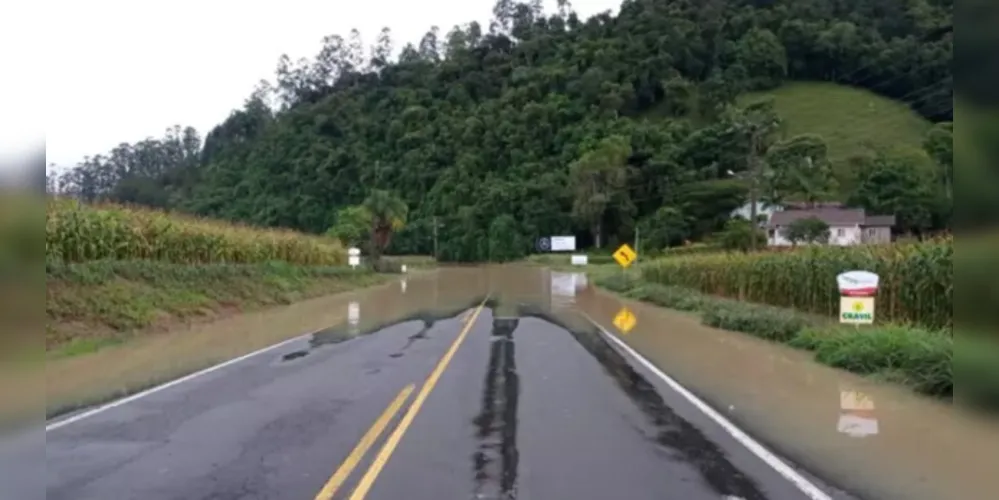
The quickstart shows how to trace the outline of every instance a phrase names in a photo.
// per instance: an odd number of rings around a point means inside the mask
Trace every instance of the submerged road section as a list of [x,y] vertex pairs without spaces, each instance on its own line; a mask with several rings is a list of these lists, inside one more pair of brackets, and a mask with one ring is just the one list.
[[286,342],[274,348],[132,400],[49,425],[46,435],[47,475],[45,493],[49,500],[346,499],[357,500],[540,499],[718,500],[819,499],[838,497],[794,483],[621,349],[580,313],[551,314],[549,309],[495,293],[489,301],[430,312],[427,308],[383,325],[350,323]]

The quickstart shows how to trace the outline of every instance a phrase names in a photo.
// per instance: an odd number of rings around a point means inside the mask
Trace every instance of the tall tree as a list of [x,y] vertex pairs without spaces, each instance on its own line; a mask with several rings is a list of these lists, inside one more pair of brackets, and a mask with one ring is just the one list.
[[856,190],[847,202],[852,205],[864,208],[869,214],[888,215],[896,215],[896,228],[900,231],[920,235],[931,226],[935,201],[932,189],[932,183],[914,163],[903,157],[890,156],[882,152],[878,152],[872,157],[866,160],[866,164]]
[[337,239],[346,246],[355,247],[371,240],[370,235],[373,224],[373,218],[371,212],[364,206],[358,205],[343,208],[336,213],[334,223],[326,233],[326,235]]
[[764,197],[770,204],[779,204],[789,200],[803,201],[810,206],[834,198],[837,185],[831,164],[828,160],[826,144],[821,137],[813,134],[803,134],[774,144],[767,152],[766,164],[772,174],[768,182],[768,192]]
[[380,70],[390,64],[393,50],[393,42],[391,36],[391,30],[387,26],[381,29],[377,39],[376,44],[371,51],[371,59],[370,66],[376,70]]
[[378,262],[381,256],[390,243],[393,234],[404,227],[407,219],[408,207],[396,194],[385,190],[373,190],[363,202],[364,209],[370,214],[371,226],[370,236],[371,240],[371,253],[373,261]]
[[953,174],[954,156],[953,133],[953,122],[936,124],[928,133],[925,138],[923,146],[926,151],[934,160],[938,169],[938,178],[948,200],[953,200]]
[[573,214],[579,221],[587,226],[592,234],[597,248],[602,248],[604,232],[604,219],[610,202],[626,188],[627,174],[626,162],[632,150],[628,141],[623,136],[611,136],[601,141],[596,148],[586,153],[570,166],[573,194]]
[[[749,185],[750,222],[757,224],[758,206],[761,197],[761,191],[773,176],[773,171],[767,163],[766,159],[770,150],[778,140],[781,122],[776,110],[773,98],[765,98],[754,102],[735,114],[733,121],[733,126],[737,133],[745,142],[747,150],[745,175]],[[758,242],[757,238],[749,238],[750,249],[755,250]]]

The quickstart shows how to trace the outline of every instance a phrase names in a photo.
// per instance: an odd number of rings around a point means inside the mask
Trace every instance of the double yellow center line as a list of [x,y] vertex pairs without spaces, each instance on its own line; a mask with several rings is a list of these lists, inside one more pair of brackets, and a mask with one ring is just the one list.
[[[411,405],[381,448],[368,469],[349,498],[351,500],[363,500],[367,494],[419,411],[475,322],[485,304],[484,300],[467,319],[461,332],[427,378]],[[376,420],[317,495],[315,500],[331,500],[404,404],[416,386],[411,384],[403,389]]]

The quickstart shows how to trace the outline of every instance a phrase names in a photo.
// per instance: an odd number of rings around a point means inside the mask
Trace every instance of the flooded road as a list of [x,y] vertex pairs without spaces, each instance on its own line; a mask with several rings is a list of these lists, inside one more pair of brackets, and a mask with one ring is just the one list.
[[[779,499],[826,498],[987,499],[999,492],[999,428],[937,403],[812,363],[807,355],[745,336],[702,327],[695,317],[617,299],[591,288],[583,275],[529,267],[451,268],[410,276],[370,290],[308,301],[281,309],[240,316],[50,364],[46,369],[48,413],[65,412],[46,428],[46,497],[82,499],[336,498],[365,499]],[[266,350],[105,409],[71,410],[259,350]]]

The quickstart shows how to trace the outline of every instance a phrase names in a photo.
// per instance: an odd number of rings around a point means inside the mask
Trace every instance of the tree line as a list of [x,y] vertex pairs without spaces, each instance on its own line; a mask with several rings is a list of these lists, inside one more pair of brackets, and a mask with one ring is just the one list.
[[[120,201],[269,226],[348,236],[366,223],[387,252],[429,254],[455,261],[503,260],[524,255],[539,235],[578,234],[584,243],[599,246],[631,239],[638,228],[647,242],[659,248],[715,235],[752,193],[767,201],[840,199],[882,213],[897,213],[901,231],[921,232],[949,227],[952,175],[951,122],[953,118],[951,0],[626,0],[617,16],[603,13],[582,21],[567,0],[559,0],[556,12],[544,13],[540,1],[497,0],[488,27],[473,21],[445,32],[433,26],[417,44],[406,44],[394,59],[394,40],[388,27],[367,47],[359,32],[327,36],[312,59],[280,58],[274,82],[262,82],[246,102],[201,140],[192,128],[172,127],[165,137],[120,146],[110,153],[88,158],[60,179],[46,179],[51,188],[90,201]],[[775,89],[788,80],[829,81],[861,87],[901,101],[937,124],[924,147],[937,164],[930,174],[911,167],[913,159],[889,150],[850,159],[862,175],[848,194],[836,187],[822,136],[787,137],[771,101],[736,107],[735,98],[745,92]]]

